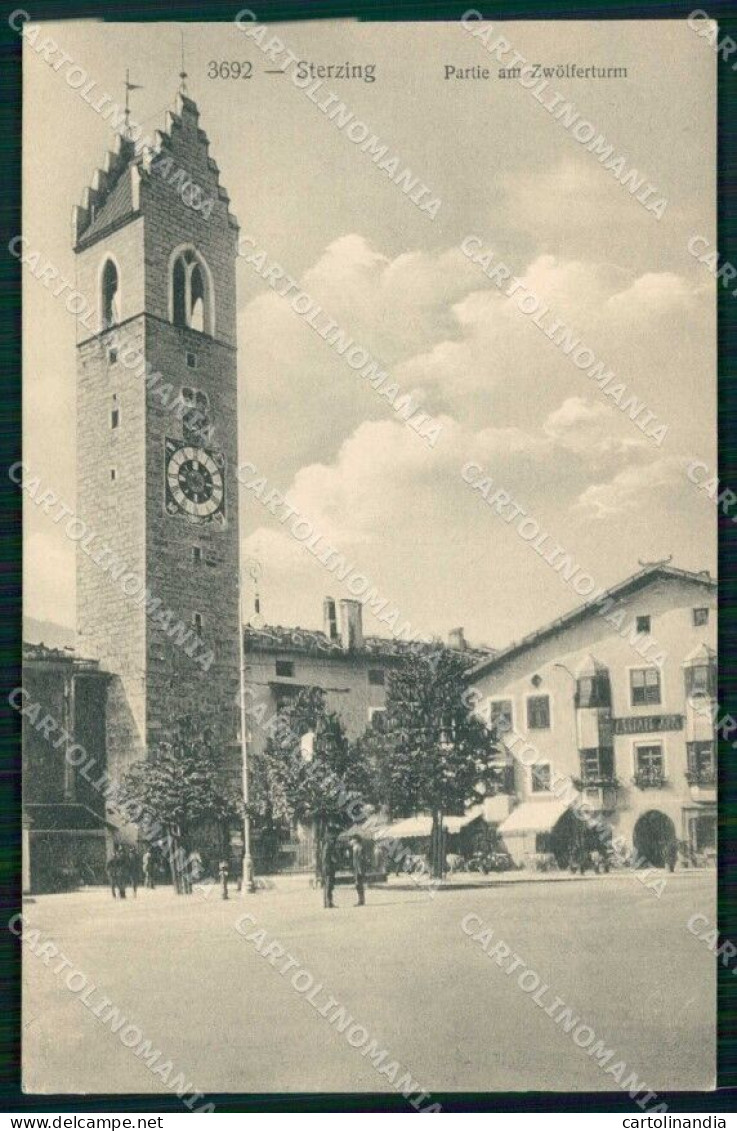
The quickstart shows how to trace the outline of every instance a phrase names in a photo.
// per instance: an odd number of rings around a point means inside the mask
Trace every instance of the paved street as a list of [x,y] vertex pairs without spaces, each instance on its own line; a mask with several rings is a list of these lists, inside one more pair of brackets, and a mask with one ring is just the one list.
[[[338,887],[336,911],[323,911],[320,892],[309,891],[303,878],[278,877],[273,888],[241,900],[178,898],[167,889],[139,892],[137,900],[115,901],[103,889],[39,898],[27,905],[26,930],[36,926],[97,988],[87,997],[91,1008],[105,995],[199,1091],[391,1091],[391,1082],[316,1010],[332,996],[426,1090],[617,1089],[614,1080],[541,1008],[459,928],[464,915],[473,912],[550,986],[543,1003],[560,997],[616,1054],[651,1090],[709,1088],[714,1080],[714,956],[685,927],[696,910],[715,920],[714,873],[671,876],[660,899],[630,876],[602,877],[579,882],[501,884],[484,888],[441,891],[433,901],[421,893],[392,887],[368,890],[366,908],[353,908],[353,889]],[[31,1092],[166,1091],[159,1078],[65,984],[66,971],[58,974],[25,948],[24,1085]],[[234,927],[243,912],[252,913],[259,926],[323,986],[312,1005],[291,984],[292,971],[282,976]]]

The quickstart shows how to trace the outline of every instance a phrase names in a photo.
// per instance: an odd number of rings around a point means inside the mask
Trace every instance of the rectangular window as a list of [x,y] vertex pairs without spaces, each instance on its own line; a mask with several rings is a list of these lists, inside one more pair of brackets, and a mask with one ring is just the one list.
[[201,562],[202,556],[202,552],[200,546],[195,546],[192,551],[193,561],[197,563]]
[[649,615],[636,616],[636,629],[638,634],[649,634],[650,632],[651,619]]
[[716,664],[699,664],[684,667],[686,697],[691,698],[716,697]]
[[485,780],[486,794],[491,795],[502,794],[513,795],[515,791],[515,784],[514,765],[508,757],[500,752],[487,768]]
[[283,677],[294,677],[294,662],[290,661],[276,660],[276,675]]
[[385,722],[386,710],[379,708],[369,708],[368,710],[369,722],[371,729],[380,733],[384,732],[385,726]]
[[583,677],[577,680],[575,705],[579,708],[604,707],[611,707],[611,692],[608,672],[601,672],[591,677]]
[[704,786],[716,786],[716,765],[715,748],[713,742],[694,742],[687,744],[688,770],[686,776],[690,784]]
[[703,608],[696,608],[692,609],[693,625],[697,627],[707,626],[709,619],[709,607]]
[[203,616],[198,612],[194,612],[192,619],[192,625],[195,633],[198,637],[202,637],[203,625]]
[[119,408],[114,408],[111,412],[111,418],[110,425],[112,430],[117,429],[119,425]]
[[506,733],[510,732],[513,728],[513,705],[512,700],[507,699],[491,700],[489,722],[496,738],[500,738]]
[[191,352],[186,352],[186,362],[189,369],[195,369],[197,365],[197,360],[195,354]]
[[108,360],[110,365],[117,363],[118,353],[117,349],[110,348],[108,351]]
[[368,669],[368,683],[375,686],[384,686],[385,682],[385,674],[383,669]]
[[531,767],[531,788],[533,793],[542,792],[549,792],[551,783],[551,766],[547,763],[540,763]]
[[550,729],[550,707],[548,694],[540,696],[532,696],[527,699],[527,723],[528,729]]
[[274,696],[276,712],[279,713],[286,711],[292,706],[296,699],[303,689],[302,685],[292,684],[294,685],[282,685],[274,689]]
[[112,482],[115,482],[117,478],[117,474],[116,467],[115,469],[114,467],[110,469],[110,478]]
[[664,780],[664,772],[663,751],[660,745],[638,746],[635,751],[635,784],[642,788],[662,786]]
[[614,750],[610,747],[587,748],[580,751],[582,779],[584,784],[598,784],[602,782],[611,782],[614,778]]
[[660,671],[656,668],[647,668],[643,669],[634,669],[630,671],[631,702],[632,706],[660,704],[661,700],[660,677]]

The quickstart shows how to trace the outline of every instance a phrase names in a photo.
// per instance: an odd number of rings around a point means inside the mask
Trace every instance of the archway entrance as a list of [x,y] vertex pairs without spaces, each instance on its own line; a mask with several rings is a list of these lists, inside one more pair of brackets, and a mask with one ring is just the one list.
[[676,840],[676,833],[673,821],[665,814],[656,810],[650,810],[641,816],[635,824],[633,838],[635,851],[638,856],[644,858],[645,864],[655,867],[665,867],[667,863],[667,846]]

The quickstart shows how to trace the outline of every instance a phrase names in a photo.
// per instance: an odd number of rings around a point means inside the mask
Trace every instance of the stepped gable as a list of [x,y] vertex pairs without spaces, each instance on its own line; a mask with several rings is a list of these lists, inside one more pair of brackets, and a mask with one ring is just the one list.
[[169,158],[171,167],[165,176],[168,182],[181,188],[189,181],[198,186],[209,213],[219,205],[224,206],[229,225],[238,231],[239,224],[230,209],[230,196],[220,183],[218,163],[209,155],[209,140],[205,131],[199,127],[199,111],[195,101],[180,93],[177,97],[176,110],[167,112],[163,129],[154,131],[153,136],[136,136],[136,126],[132,127],[133,137],[116,136],[113,149],[106,154],[103,167],[97,169],[84,193],[82,205],[74,206],[72,222],[74,247],[80,249],[139,214],[141,188]]
[[107,152],[103,167],[96,170],[90,185],[84,192],[82,205],[74,207],[72,216],[73,240],[75,248],[91,242],[99,235],[133,216],[138,210],[138,186],[134,179],[133,166],[136,159],[135,147],[132,141],[117,134],[113,150]]

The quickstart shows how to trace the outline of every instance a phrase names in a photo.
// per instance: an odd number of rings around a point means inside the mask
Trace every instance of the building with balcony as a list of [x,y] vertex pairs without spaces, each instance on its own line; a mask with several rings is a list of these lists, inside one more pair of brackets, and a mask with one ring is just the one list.
[[716,749],[715,734],[717,586],[707,572],[692,573],[659,563],[645,567],[616,586],[476,665],[468,672],[470,704],[494,729],[513,761],[517,805],[499,829],[510,852],[520,864],[540,853],[553,853],[562,864],[576,851],[583,835],[588,847],[602,848],[601,838],[576,819],[566,798],[580,796],[635,853],[655,866],[664,866],[673,840],[693,859],[710,860],[716,849]]

